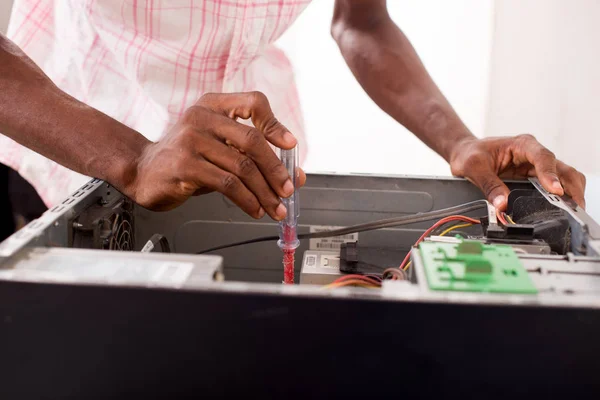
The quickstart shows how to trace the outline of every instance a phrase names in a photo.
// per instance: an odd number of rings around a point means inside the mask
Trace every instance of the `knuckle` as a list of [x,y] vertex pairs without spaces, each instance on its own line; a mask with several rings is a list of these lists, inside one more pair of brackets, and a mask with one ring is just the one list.
[[194,193],[198,188],[194,183],[188,181],[180,180],[178,184],[180,192],[185,196],[188,197],[193,195]]
[[286,174],[287,177],[287,171],[284,166],[280,161],[276,161],[267,168],[268,173],[272,174],[273,175]]
[[226,174],[222,179],[221,185],[222,187],[222,191],[228,193],[226,192],[231,192],[238,188],[239,186],[239,179],[232,174]]
[[281,125],[277,119],[273,116],[265,122],[263,130],[269,134],[272,134],[275,130],[281,126]]
[[183,124],[198,125],[202,125],[202,122],[206,116],[208,110],[204,107],[200,105],[194,105],[186,109],[182,117]]
[[464,169],[462,164],[452,163],[450,167],[451,171],[451,174],[454,176],[464,176]]
[[499,181],[495,179],[484,179],[482,182],[482,190],[487,197],[497,190],[502,188],[503,184]]
[[217,95],[216,93],[208,92],[206,93],[204,93],[199,99],[197,103],[200,104],[207,104],[211,102],[215,97]]
[[254,163],[249,157],[245,156],[241,156],[237,159],[236,164],[236,171],[237,169],[239,175],[242,176],[247,176],[251,174],[255,171],[256,168]]
[[547,159],[551,159],[555,160],[556,158],[555,154],[551,151],[545,147],[541,146],[540,150],[539,151],[539,155]]
[[569,177],[573,178],[578,176],[582,174],[573,167],[569,166],[567,169],[567,173],[566,173]]
[[263,105],[268,104],[268,100],[266,95],[263,93],[259,91],[254,91],[249,93],[250,95],[250,99],[252,104],[257,105]]
[[528,142],[533,141],[537,142],[537,139],[532,134],[528,133],[524,133],[517,136],[516,139],[524,142]]
[[196,131],[192,125],[187,124],[183,126],[180,131],[180,136],[183,138],[190,138],[196,135]]
[[250,148],[258,146],[261,144],[263,138],[261,133],[256,129],[255,128],[251,128],[246,132],[245,137],[245,143],[248,148]]

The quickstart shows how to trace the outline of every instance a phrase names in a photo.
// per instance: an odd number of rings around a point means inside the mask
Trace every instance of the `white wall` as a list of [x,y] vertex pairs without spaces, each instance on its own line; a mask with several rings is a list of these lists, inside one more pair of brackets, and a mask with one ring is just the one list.
[[[449,169],[446,163],[396,122],[385,114],[369,99],[350,72],[329,32],[334,0],[319,0],[313,2],[278,43],[294,64],[310,145],[310,151],[305,168],[310,171],[375,172],[381,173],[449,175]],[[419,1],[395,0],[387,2],[390,14],[412,42],[435,80],[468,126],[477,134],[482,134],[485,124],[492,31],[493,4],[492,0],[423,0]]]
[[[600,220],[600,158],[596,154],[600,149],[600,122],[596,115],[600,105],[600,3],[596,0],[452,0],[389,0],[390,14],[411,40],[435,80],[474,133],[483,136],[514,134],[525,132],[533,133],[562,159],[585,172],[588,178],[588,211]],[[315,0],[279,42],[295,65],[311,148],[306,168],[310,170],[448,175],[447,164],[375,106],[358,85],[346,66],[329,34],[333,0]],[[5,32],[13,0],[0,0],[0,31]]]
[[534,134],[561,159],[585,173],[588,179],[588,189],[585,193],[589,212],[600,219],[600,121],[598,117],[600,106],[600,3],[596,0],[504,0],[496,2],[495,30],[490,78],[490,99],[486,125],[486,135],[514,134],[526,132]]
[[6,33],[6,31],[10,14],[10,13],[12,6],[13,0],[0,0],[0,32],[2,33]]

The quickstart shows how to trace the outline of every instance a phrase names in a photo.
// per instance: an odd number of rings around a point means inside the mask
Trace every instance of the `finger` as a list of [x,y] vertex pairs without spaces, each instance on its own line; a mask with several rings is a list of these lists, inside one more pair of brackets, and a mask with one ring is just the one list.
[[224,117],[216,122],[214,118],[210,120],[214,124],[210,128],[212,132],[224,142],[228,140],[232,142],[235,147],[241,150],[254,161],[256,165],[270,186],[278,196],[287,198],[294,192],[294,186],[284,165],[271,148],[261,132],[256,129],[241,124],[228,118]]
[[200,160],[196,167],[188,171],[187,178],[193,181],[200,187],[207,187],[223,194],[227,197],[241,209],[253,218],[262,218],[265,212],[255,195],[234,175],[225,171],[205,160]]
[[304,171],[300,168],[297,168],[297,178],[296,183],[298,188],[302,187],[305,185],[306,181],[306,175]]
[[564,187],[565,191],[578,205],[584,209],[586,205],[585,199],[586,177],[575,169],[560,161],[557,161],[557,170],[561,181]]
[[557,173],[557,161],[555,155],[549,150],[542,145],[531,135],[521,135],[516,142],[518,147],[517,153],[523,150],[526,160],[534,166],[538,178],[543,187],[551,193],[558,195],[563,195],[564,191]]
[[497,210],[502,211],[506,209],[507,205],[509,190],[503,182],[498,176],[496,172],[493,168],[493,162],[489,158],[490,156],[486,154],[474,154],[467,160],[465,170],[465,177],[478,187],[484,194],[487,200],[494,205]]
[[276,220],[280,220],[286,217],[286,210],[279,197],[271,188],[251,158],[244,154],[209,136],[198,135],[198,139],[196,145],[200,154],[207,160],[224,170],[233,174],[239,178],[243,183],[256,197],[269,216]]
[[245,93],[213,94],[206,94],[199,100],[198,104],[209,108],[216,112],[222,113],[233,119],[238,118],[247,119],[251,118],[254,127],[264,134],[265,138],[274,145],[280,148],[287,149],[293,148],[297,143],[296,138],[291,134],[287,128],[276,119],[266,96],[260,92],[249,92]]

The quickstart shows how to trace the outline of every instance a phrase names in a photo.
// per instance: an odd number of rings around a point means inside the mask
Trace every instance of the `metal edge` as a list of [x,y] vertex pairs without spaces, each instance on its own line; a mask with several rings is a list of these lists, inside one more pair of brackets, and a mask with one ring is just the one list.
[[[58,204],[48,210],[39,218],[32,221],[20,230],[9,237],[0,244],[0,265],[8,258],[12,256],[24,248],[39,245],[47,245],[51,246],[56,245],[51,242],[50,237],[52,228],[57,229],[69,229],[65,226],[61,226],[61,222],[73,217],[74,211],[77,206],[85,202],[91,202],[90,193],[95,193],[102,189],[105,182],[99,179],[92,179]],[[46,243],[39,243],[46,237]],[[105,196],[98,193],[100,198]],[[119,193],[115,189],[114,193]]]

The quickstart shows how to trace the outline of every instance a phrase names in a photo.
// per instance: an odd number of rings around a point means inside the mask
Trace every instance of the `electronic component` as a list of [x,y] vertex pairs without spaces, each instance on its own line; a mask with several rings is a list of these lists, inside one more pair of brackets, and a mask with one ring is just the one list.
[[326,285],[331,283],[343,275],[340,270],[340,263],[339,252],[312,250],[304,252],[302,266],[300,276],[300,284]]
[[419,252],[429,287],[432,290],[509,293],[519,293],[534,294],[538,292],[511,246],[502,245],[487,245],[477,241],[462,240],[458,243],[423,242],[419,246]]
[[[289,377],[306,374],[304,360],[319,360],[316,374],[344,387],[349,371],[361,371],[361,382],[379,382],[382,371],[393,369],[420,382],[435,380],[435,395],[461,390],[461,396],[498,394],[504,398],[532,392],[564,398],[595,381],[598,369],[597,342],[600,289],[600,228],[583,210],[573,208],[561,198],[526,194],[542,190],[528,181],[506,182],[510,190],[527,190],[509,201],[508,214],[499,214],[496,226],[533,225],[534,235],[507,238],[486,236],[479,222],[486,214],[481,192],[467,181],[456,179],[354,175],[310,174],[303,190],[302,224],[296,226],[303,259],[299,280],[304,285],[281,285],[281,252],[275,246],[277,224],[269,219],[253,220],[219,192],[193,198],[175,210],[158,213],[133,205],[129,210],[117,190],[94,180],[0,245],[0,270],[3,358],[4,393],[21,393],[24,388],[35,391],[30,398],[62,398],[75,390],[83,396],[103,390],[104,397],[114,397],[114,388],[142,387],[150,396],[162,387],[196,393],[261,386],[272,390],[273,381],[282,384],[275,393],[301,393],[310,398],[326,392]],[[423,235],[422,247],[458,246],[462,241],[455,234],[478,241],[483,253],[467,249],[444,260],[457,281],[466,277],[474,291],[432,289],[418,246],[400,270],[403,257]],[[79,238],[98,218],[98,204],[105,205],[102,215],[123,215],[127,210],[137,239],[132,252],[68,248],[88,245],[101,249],[115,235],[89,235],[85,243]],[[317,251],[313,238],[341,235],[360,231],[357,245],[346,244],[345,251]],[[518,277],[529,276],[532,291],[521,291],[512,284],[494,291],[495,272],[507,270],[506,279],[515,280],[512,271],[516,258],[525,269],[514,270]],[[205,248],[223,257],[223,275],[215,268],[200,268],[183,282],[188,263],[204,264],[207,258],[192,254]],[[483,260],[488,245],[495,250],[512,248],[510,268],[504,268],[500,260]],[[159,252],[160,240],[151,252],[138,252],[158,232],[168,240],[172,253]],[[231,367],[260,365],[266,368],[245,368],[242,385],[231,385]],[[188,364],[184,378],[172,365]],[[369,264],[389,267],[382,272],[368,269]],[[110,349],[102,353],[102,368],[98,368],[98,349]],[[362,343],[374,343],[385,350],[375,351]],[[565,374],[565,360],[577,359]],[[52,363],[58,357],[64,361],[58,370]],[[103,217],[103,230],[114,219]],[[344,397],[357,390],[349,385]],[[179,266],[160,269],[160,263]],[[464,362],[456,368],[457,354]]]
[[342,243],[339,255],[339,268],[342,273],[357,274],[365,274],[374,273],[381,274],[385,270],[391,267],[398,266],[398,261],[406,255],[406,251],[398,248],[376,247],[361,247],[358,242]]
[[223,261],[221,256],[195,256],[179,254],[158,253],[154,254],[138,252],[121,252],[96,250],[61,248],[34,248],[23,249],[16,257],[4,263],[0,269],[0,281],[5,280],[17,282],[40,282],[56,284],[77,284],[158,288],[191,288],[205,285],[210,282],[223,280]]

